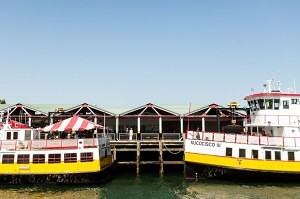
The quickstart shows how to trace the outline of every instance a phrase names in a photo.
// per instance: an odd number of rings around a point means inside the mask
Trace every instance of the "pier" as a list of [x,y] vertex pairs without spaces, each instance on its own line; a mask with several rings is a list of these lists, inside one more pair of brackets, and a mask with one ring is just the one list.
[[184,165],[184,143],[182,137],[178,134],[169,134],[160,135],[156,133],[146,133],[148,134],[141,135],[139,139],[137,134],[133,134],[132,140],[130,140],[128,135],[124,134],[119,136],[117,139],[113,139],[110,143],[112,148],[113,154],[113,158],[117,166],[118,165],[131,165],[136,167],[136,173],[138,176],[141,172],[141,168],[145,165],[157,165],[159,169],[159,175],[164,175],[164,166],[177,165]]

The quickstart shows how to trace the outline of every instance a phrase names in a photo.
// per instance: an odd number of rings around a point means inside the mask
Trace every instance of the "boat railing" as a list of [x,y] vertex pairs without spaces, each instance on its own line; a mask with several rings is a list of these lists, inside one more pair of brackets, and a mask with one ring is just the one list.
[[271,136],[254,135],[246,134],[234,134],[219,132],[206,132],[192,131],[188,131],[187,134],[187,139],[199,140],[208,141],[224,142],[229,143],[248,144],[255,145],[274,146],[277,147],[300,147],[300,137],[293,137]]
[[0,141],[0,150],[14,151],[17,150],[51,150],[55,149],[59,150],[70,149],[76,149],[80,148],[80,144],[85,148],[94,148],[98,147],[98,139],[96,138],[86,138],[84,139],[56,139],[46,140],[48,139],[42,140],[27,140],[23,141],[17,140],[4,140]]
[[272,125],[270,124],[277,125],[300,125],[300,115],[251,115],[250,118],[251,119],[247,121],[248,125],[249,123],[256,124],[267,124]]

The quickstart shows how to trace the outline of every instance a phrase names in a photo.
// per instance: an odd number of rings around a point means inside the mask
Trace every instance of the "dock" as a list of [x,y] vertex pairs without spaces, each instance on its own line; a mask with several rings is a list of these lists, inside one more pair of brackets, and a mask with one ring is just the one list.
[[145,165],[157,165],[159,168],[159,174],[162,175],[164,174],[164,169],[166,165],[180,165],[184,166],[184,144],[183,139],[172,139],[163,137],[159,138],[159,136],[155,134],[146,134],[149,136],[137,139],[137,135],[133,136],[133,140],[126,139],[112,140],[110,143],[112,148],[113,154],[113,159],[116,165],[131,165],[136,167],[136,173],[138,176],[141,172],[141,168]]

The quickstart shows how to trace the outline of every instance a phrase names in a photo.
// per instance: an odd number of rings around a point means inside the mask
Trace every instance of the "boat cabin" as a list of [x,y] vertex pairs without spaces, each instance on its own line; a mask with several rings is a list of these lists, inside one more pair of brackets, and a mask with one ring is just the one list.
[[[269,90],[265,90],[261,93],[256,93],[245,97],[245,100],[247,100],[250,110],[250,114],[247,126],[251,133],[263,135],[274,136],[296,137],[300,137],[299,127],[300,125],[300,94],[293,93],[292,89],[288,89],[286,93],[282,92],[279,87],[279,82],[277,88],[270,86],[275,83],[272,80],[268,81],[269,85]],[[264,85],[267,87],[267,84]]]
[[28,140],[39,139],[39,131],[35,129],[27,128],[10,128],[12,127],[8,124],[2,124],[0,127],[0,140],[22,140],[20,141]]

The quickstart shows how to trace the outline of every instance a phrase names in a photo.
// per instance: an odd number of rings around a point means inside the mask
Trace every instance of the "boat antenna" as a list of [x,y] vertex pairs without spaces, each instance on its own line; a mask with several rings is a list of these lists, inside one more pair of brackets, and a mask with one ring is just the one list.
[[294,78],[294,93],[297,93],[296,86],[296,80]]

